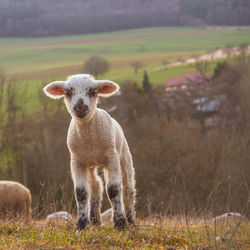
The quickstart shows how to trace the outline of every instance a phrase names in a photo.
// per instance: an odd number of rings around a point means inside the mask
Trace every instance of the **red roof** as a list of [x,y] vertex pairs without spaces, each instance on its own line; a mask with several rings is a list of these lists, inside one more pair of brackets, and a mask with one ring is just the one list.
[[170,78],[166,81],[165,86],[166,87],[170,87],[184,85],[192,85],[196,84],[197,85],[202,84],[210,80],[211,80],[211,76],[207,74],[202,74],[199,72],[189,72],[191,73],[186,73],[184,74],[180,77]]

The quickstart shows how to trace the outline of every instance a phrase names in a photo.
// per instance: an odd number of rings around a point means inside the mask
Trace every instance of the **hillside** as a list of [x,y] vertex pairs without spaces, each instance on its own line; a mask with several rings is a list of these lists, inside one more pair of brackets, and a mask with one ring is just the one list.
[[[83,63],[92,55],[98,55],[107,59],[111,63],[110,71],[102,77],[109,78],[119,82],[129,78],[141,83],[143,70],[150,71],[150,78],[154,84],[161,84],[165,82],[166,78],[190,71],[190,69],[180,69],[179,73],[174,69],[156,71],[157,68],[162,68],[163,63],[172,63],[180,61],[228,46],[238,46],[249,41],[250,31],[248,27],[233,28],[229,27],[225,28],[215,27],[196,28],[184,27],[175,28],[164,27],[160,28],[151,28],[85,35],[38,38],[0,38],[0,65],[12,79],[19,80],[47,80],[48,78],[65,77],[71,74],[82,72]],[[137,61],[143,64],[142,68],[135,75],[132,63]]]
[[197,0],[135,0],[129,0],[125,2],[122,0],[105,0],[101,1],[95,0],[72,0],[74,1],[60,0],[53,1],[47,0],[40,1],[26,0],[22,1],[14,0],[5,0],[0,2],[0,37],[31,37],[52,36],[93,33],[146,27],[165,26],[191,26],[214,25],[250,25],[250,2],[247,0],[211,0],[207,1]]

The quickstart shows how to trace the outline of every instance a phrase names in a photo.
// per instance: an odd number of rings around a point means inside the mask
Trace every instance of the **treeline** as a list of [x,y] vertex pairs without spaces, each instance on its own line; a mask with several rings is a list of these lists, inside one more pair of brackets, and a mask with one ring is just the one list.
[[[144,89],[136,84],[129,82],[122,84],[121,95],[112,97],[106,100],[101,100],[100,106],[110,112],[112,116],[120,122],[123,128],[132,152],[136,173],[137,199],[137,210],[139,215],[147,215],[152,212],[167,214],[187,213],[194,212],[200,214],[206,212],[217,214],[228,211],[237,211],[249,216],[250,150],[250,109],[249,58],[244,56],[234,65],[224,63],[219,65],[216,71],[216,76],[211,83],[191,92],[177,92],[173,95],[166,95],[164,88]],[[37,100],[40,108],[33,113],[27,105],[30,100],[25,96],[26,90],[20,89],[16,83],[6,82],[1,73],[0,83],[0,178],[20,181],[30,188],[33,197],[34,217],[42,212],[48,213],[57,209],[64,209],[70,211],[74,205],[74,198],[69,163],[69,154],[66,144],[67,131],[70,118],[62,101],[51,100],[43,94],[42,88],[46,83],[38,87]],[[214,100],[217,96],[222,96],[219,109],[205,113],[194,104],[193,100],[199,98]],[[214,118],[216,122],[212,127],[207,127],[205,120]]]
[[95,0],[75,0],[71,1],[63,0],[58,0],[52,1],[46,0],[42,1],[26,0],[21,1],[15,0],[4,0],[0,2],[0,37],[31,37],[80,34],[102,32],[135,28],[158,26],[178,26],[201,25],[250,25],[250,2],[247,0],[211,0],[207,1],[199,0],[126,0],[105,0],[101,1]]

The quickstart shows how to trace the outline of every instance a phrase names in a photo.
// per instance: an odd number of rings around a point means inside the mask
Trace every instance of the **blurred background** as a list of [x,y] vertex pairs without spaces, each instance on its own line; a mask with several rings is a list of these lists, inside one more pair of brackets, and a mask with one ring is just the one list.
[[[48,213],[63,209],[70,211],[76,210],[69,164],[69,154],[66,144],[66,138],[70,117],[65,108],[62,100],[54,101],[45,96],[41,89],[52,80],[63,80],[69,75],[79,73],[91,73],[98,79],[110,79],[121,85],[121,94],[105,100],[101,99],[99,106],[107,111],[120,123],[123,128],[132,152],[136,172],[137,200],[137,209],[139,217],[154,214],[168,215],[183,214],[201,215],[207,213],[214,215],[229,211],[239,212],[249,216],[250,191],[250,50],[250,0],[126,0],[80,0],[42,0],[1,0],[0,5],[0,179],[16,180],[30,188],[33,197],[34,217],[41,217]],[[103,208],[110,207],[106,199]]]

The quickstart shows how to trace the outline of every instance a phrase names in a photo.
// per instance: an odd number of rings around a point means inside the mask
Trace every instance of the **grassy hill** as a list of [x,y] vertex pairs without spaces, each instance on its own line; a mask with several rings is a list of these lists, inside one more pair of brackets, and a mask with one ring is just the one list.
[[[168,78],[178,76],[184,73],[196,70],[193,64],[163,68],[163,62],[171,63],[200,55],[228,45],[235,46],[248,42],[250,37],[250,27],[204,27],[200,28],[182,27],[174,28],[166,27],[164,28],[149,28],[105,33],[75,36],[50,37],[42,38],[0,38],[0,67],[3,67],[8,78],[17,82],[20,89],[26,92],[26,99],[25,104],[29,111],[36,110],[39,106],[37,99],[37,95],[45,84],[54,80],[64,79],[69,75],[78,73],[82,73],[82,68],[84,61],[93,55],[99,55],[106,58],[110,62],[111,66],[109,72],[99,77],[113,80],[120,83],[127,79],[141,84],[143,77],[143,71],[147,70],[150,82],[155,86],[164,84]],[[139,69],[138,74],[134,74],[134,70],[131,64],[136,61],[142,63],[143,67]],[[209,68],[209,72],[212,73],[216,62],[211,62]]]
[[[249,41],[250,35],[250,29],[246,28],[212,28],[208,27],[200,28],[152,28],[87,35],[39,38],[4,38],[0,39],[0,66],[4,67],[8,75],[12,76],[15,80],[27,80],[55,78],[63,78],[67,75],[81,72],[82,65],[86,59],[92,55],[99,55],[104,57],[111,62],[111,68],[110,72],[102,77],[107,77],[117,81],[128,79],[138,81],[142,79],[142,74],[134,75],[131,63],[135,61],[143,62],[144,66],[140,71],[142,73],[144,69],[152,71],[149,75],[152,82],[156,84],[163,84],[168,76],[168,71],[158,72],[153,70],[162,65],[162,61],[172,62],[180,60],[204,53],[227,45],[236,46],[242,43]],[[171,77],[173,75],[170,70]]]

